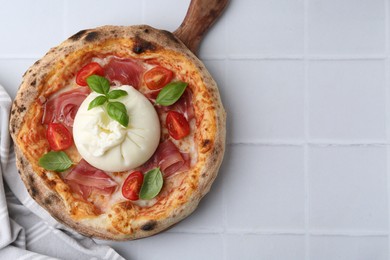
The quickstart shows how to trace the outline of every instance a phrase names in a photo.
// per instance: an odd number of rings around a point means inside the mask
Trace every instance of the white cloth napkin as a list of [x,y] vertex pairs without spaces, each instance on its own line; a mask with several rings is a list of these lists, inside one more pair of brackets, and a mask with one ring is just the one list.
[[53,218],[31,198],[19,176],[15,164],[15,158],[8,129],[10,106],[11,108],[11,99],[2,86],[0,84],[0,259],[79,259],[123,259],[120,255],[111,248],[107,246],[97,244],[91,239],[83,236],[66,227],[59,223]]

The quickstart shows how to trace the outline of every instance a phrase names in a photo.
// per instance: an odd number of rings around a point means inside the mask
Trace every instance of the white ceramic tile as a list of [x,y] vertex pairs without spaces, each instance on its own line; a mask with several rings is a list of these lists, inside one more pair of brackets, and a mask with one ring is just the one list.
[[369,61],[357,60],[355,61],[314,61],[309,63],[308,75],[309,89],[309,129],[310,137],[314,139],[345,140],[353,141],[358,140],[384,140],[386,135],[385,126],[385,62],[378,60]]
[[179,1],[175,0],[166,0],[162,2],[159,0],[150,0],[144,1],[145,11],[144,9],[143,23],[147,24],[156,28],[161,29],[167,30],[172,32],[178,28],[181,24],[187,12],[189,6],[190,0],[183,0]]
[[137,25],[143,23],[142,14],[143,10],[142,1],[112,0],[109,5],[109,11],[107,5],[107,1],[101,0],[90,0],[74,1],[66,0],[65,28],[67,37],[81,30],[106,25]]
[[223,244],[221,235],[215,234],[183,234],[164,233],[159,235],[140,240],[139,247],[139,254],[138,259],[158,260],[162,259],[179,260],[186,259],[191,260],[208,259],[223,260]]
[[267,54],[275,54],[279,55],[288,54],[303,54],[303,33],[304,25],[303,0],[278,1],[268,0],[247,0],[245,1],[231,1],[230,5],[225,15],[229,18],[227,22],[227,37],[228,51],[229,55],[249,56]]
[[290,140],[303,139],[304,131],[304,78],[303,63],[299,61],[282,60],[278,61],[267,60],[263,61],[247,60],[243,61],[231,61],[227,64],[226,89],[230,94],[226,96],[225,105],[231,125],[232,142],[251,142],[257,140]]
[[250,234],[246,235],[227,235],[227,243],[226,254],[228,260],[245,259],[257,259],[278,260],[283,259],[296,260],[300,260],[304,259],[304,237],[296,235],[255,235]]
[[331,259],[334,260],[357,259],[368,259],[383,260],[388,259],[388,237],[352,237],[344,236],[340,237],[334,236],[312,236],[310,239],[310,260],[327,260]]
[[309,222],[311,230],[321,230],[334,232],[355,231],[371,232],[388,231],[388,202],[386,184],[387,184],[386,169],[386,148],[381,146],[326,146],[324,147],[310,147],[309,152]]
[[[214,57],[220,58],[226,56],[226,48],[227,44],[226,37],[226,25],[230,18],[229,12],[226,12],[212,26],[206,33],[200,44],[199,51],[199,58]],[[228,4],[228,8],[230,8]]]
[[11,57],[20,57],[24,56],[31,57],[39,57],[46,53],[49,49],[62,41],[63,29],[62,23],[63,13],[63,1],[56,1],[44,0],[30,1],[16,0],[14,1],[1,1],[0,15],[1,19],[0,34],[0,56]]
[[229,170],[224,173],[224,190],[226,203],[227,230],[298,230],[303,229],[304,223],[304,182],[303,159],[303,148],[292,146],[253,146],[235,145],[230,148],[230,151],[225,158],[224,167]]
[[339,54],[343,55],[356,54],[382,54],[385,50],[385,1],[381,0],[329,0],[325,1],[317,0],[308,1],[308,22],[309,52],[312,54]]
[[6,90],[11,97],[14,98],[19,87],[22,81],[22,76],[27,70],[36,60],[31,59],[0,59],[0,83]]

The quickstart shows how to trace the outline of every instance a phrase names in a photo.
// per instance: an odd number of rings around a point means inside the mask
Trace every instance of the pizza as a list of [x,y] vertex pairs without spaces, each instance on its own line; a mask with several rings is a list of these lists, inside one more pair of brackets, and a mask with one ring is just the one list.
[[11,110],[10,123],[10,132],[14,142],[19,173],[31,196],[57,220],[84,235],[103,239],[118,240],[130,240],[149,236],[164,230],[183,219],[194,211],[202,197],[209,191],[221,164],[225,148],[225,113],[216,84],[199,59],[187,49],[179,39],[169,32],[142,25],[138,26],[106,26],[80,31],[52,49],[26,71]]

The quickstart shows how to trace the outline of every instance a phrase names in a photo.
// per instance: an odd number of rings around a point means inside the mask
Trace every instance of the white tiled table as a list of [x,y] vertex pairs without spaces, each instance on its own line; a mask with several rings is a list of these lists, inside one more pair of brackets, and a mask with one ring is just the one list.
[[[228,10],[203,41],[200,56],[218,83],[228,116],[227,152],[220,173],[212,189],[194,214],[168,231],[150,238],[134,241],[117,243],[107,242],[129,259],[389,259],[390,158],[390,0],[232,0]],[[23,72],[50,48],[81,29],[107,24],[127,25],[144,23],[172,31],[180,24],[185,14],[189,0],[114,0],[107,9],[107,1],[35,0],[0,0],[0,82],[14,98]]]

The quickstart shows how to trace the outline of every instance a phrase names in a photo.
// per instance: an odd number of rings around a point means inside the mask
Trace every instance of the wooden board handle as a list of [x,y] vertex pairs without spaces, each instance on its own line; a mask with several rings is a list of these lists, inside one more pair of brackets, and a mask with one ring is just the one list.
[[203,37],[207,31],[214,23],[221,14],[227,5],[230,0],[191,0],[187,13],[181,25],[172,33],[177,37],[196,55],[201,41]]

